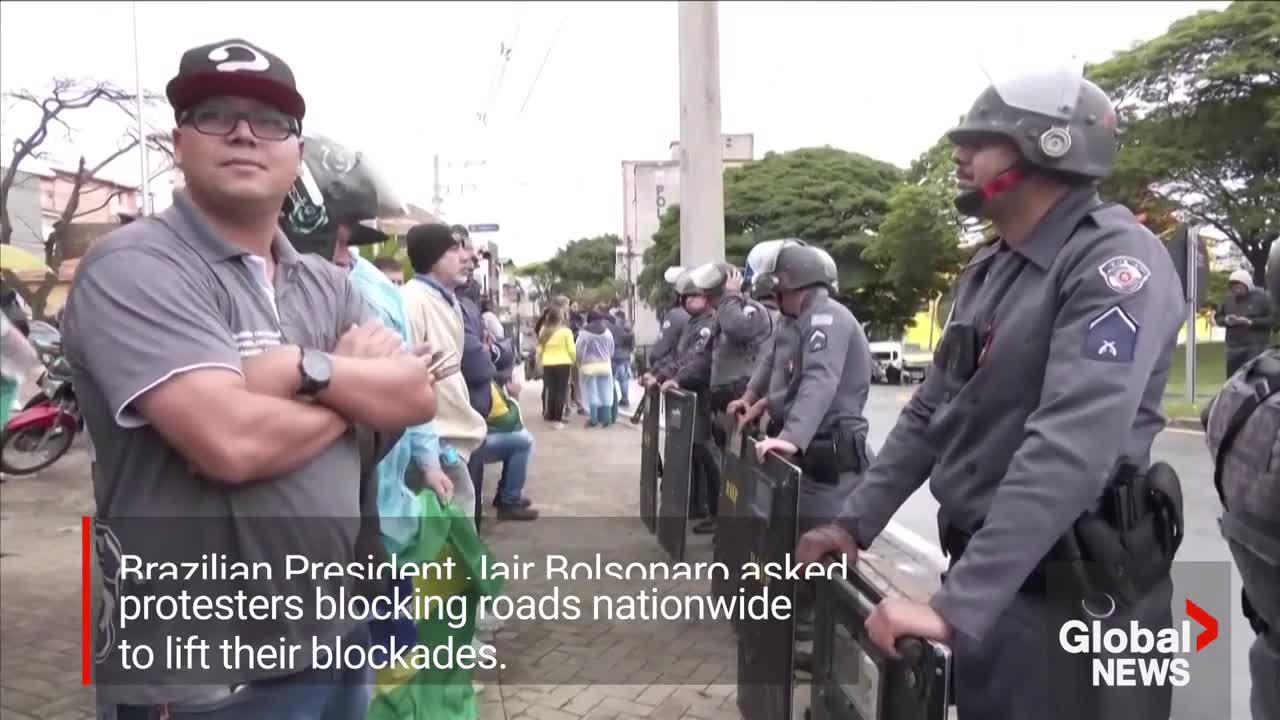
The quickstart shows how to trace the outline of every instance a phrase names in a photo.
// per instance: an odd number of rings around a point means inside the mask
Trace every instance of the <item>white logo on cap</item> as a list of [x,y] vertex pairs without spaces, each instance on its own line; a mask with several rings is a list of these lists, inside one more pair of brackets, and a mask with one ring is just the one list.
[[[239,43],[228,43],[213,49],[207,57],[212,61],[218,63],[215,67],[216,70],[224,72],[234,72],[244,70],[261,72],[267,70],[270,66],[269,60],[256,49],[247,45]],[[235,48],[245,50],[253,56],[252,60],[244,60],[230,61],[230,51]]]

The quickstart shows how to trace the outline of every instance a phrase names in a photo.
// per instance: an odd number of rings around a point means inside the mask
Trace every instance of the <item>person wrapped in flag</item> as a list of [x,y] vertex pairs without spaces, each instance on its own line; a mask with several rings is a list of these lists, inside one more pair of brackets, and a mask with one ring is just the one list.
[[[383,592],[419,596],[418,608],[456,607],[457,603],[426,602],[426,598],[465,598],[463,622],[442,614],[371,621],[371,646],[377,648],[424,646],[433,649],[449,644],[456,649],[473,643],[480,600],[500,593],[501,581],[484,579],[480,563],[488,553],[472,521],[450,501],[453,489],[441,466],[442,446],[430,423],[409,427],[379,461],[375,469],[378,516],[382,548],[404,565],[454,561],[455,571],[447,578],[416,578],[393,581]],[[384,325],[411,343],[399,289],[376,266],[349,249],[353,246],[379,244],[389,238],[366,221],[402,211],[397,200],[365,158],[324,137],[307,137],[301,177],[282,208],[282,227],[299,252],[317,252],[348,272],[353,285]],[[431,667],[393,666],[376,671],[374,694],[366,717],[370,720],[473,720],[478,714],[470,667]],[[421,471],[422,482],[410,486],[411,464]]]

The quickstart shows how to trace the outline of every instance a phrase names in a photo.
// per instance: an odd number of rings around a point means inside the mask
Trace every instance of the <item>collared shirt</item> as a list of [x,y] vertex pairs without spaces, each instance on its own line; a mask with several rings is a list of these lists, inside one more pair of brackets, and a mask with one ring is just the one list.
[[[360,455],[355,433],[350,431],[303,465],[278,477],[230,487],[204,476],[133,408],[136,399],[177,375],[204,368],[219,368],[242,374],[242,359],[285,343],[333,351],[343,330],[367,318],[369,309],[344,273],[319,257],[299,255],[280,232],[271,247],[277,271],[269,289],[244,260],[249,254],[220,235],[184,193],[178,193],[171,208],[111,232],[95,244],[79,264],[63,318],[64,343],[80,405],[95,448],[96,543],[108,607],[119,607],[121,556],[127,554],[196,560],[205,552],[230,561],[279,563],[285,553],[303,554],[317,561],[353,562],[360,515]],[[120,672],[120,651],[109,644],[124,632],[113,620],[99,649],[100,700],[129,704],[182,702],[194,691],[168,678],[149,685],[112,683],[112,673]],[[356,624],[352,621],[291,621],[281,617],[278,622],[224,623],[224,629],[253,643],[261,637],[308,645],[313,637],[339,637]],[[143,624],[122,637],[160,647],[165,639],[146,632],[175,630]],[[280,597],[300,591],[275,575],[266,588]],[[181,532],[157,533],[161,521],[176,518],[191,518]],[[272,677],[280,671],[246,669],[239,675],[243,682]]]
[[414,278],[435,289],[442,297],[448,301],[451,306],[457,306],[457,299],[455,293],[441,284],[434,278],[427,274],[415,274]]
[[[438,436],[429,422],[409,427],[377,467],[378,483],[378,507],[384,543],[390,552],[399,552],[411,542],[417,530],[421,506],[415,495],[405,484],[406,471],[411,460],[415,460],[425,469],[438,469],[440,449]],[[405,316],[401,292],[376,265],[353,253],[353,266],[349,274],[351,281],[387,327],[401,335],[407,345],[414,345]]]

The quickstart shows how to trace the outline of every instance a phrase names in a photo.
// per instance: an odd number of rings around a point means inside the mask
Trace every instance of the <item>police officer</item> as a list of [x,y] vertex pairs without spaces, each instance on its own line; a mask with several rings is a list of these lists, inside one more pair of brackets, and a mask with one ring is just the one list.
[[[714,419],[724,412],[728,404],[745,393],[762,346],[772,334],[773,324],[769,311],[759,302],[742,294],[743,276],[735,267],[726,263],[708,263],[693,270],[692,275],[695,285],[705,291],[716,313],[717,335],[712,356],[709,401],[709,409]],[[712,433],[718,448],[723,449],[725,440],[720,422],[712,422]]]
[[[1277,429],[1280,425],[1280,347],[1273,347],[1251,362],[1230,379],[1204,413],[1207,443],[1215,461],[1215,483],[1224,506],[1221,528],[1241,575],[1243,611],[1257,637],[1248,654],[1252,679],[1251,714],[1255,720],[1280,720],[1280,582],[1280,470],[1276,456]],[[1280,242],[1273,242],[1266,271],[1274,311],[1280,318]]]
[[[835,264],[825,252],[795,240],[778,243],[754,280],[760,291],[775,294],[782,313],[791,321],[776,332],[772,356],[762,360],[754,378],[768,377],[766,404],[771,419],[764,439],[755,446],[760,460],[770,451],[790,456],[804,472],[800,489],[799,523],[802,531],[831,519],[846,495],[851,491],[869,461],[866,439],[868,424],[862,413],[869,392],[870,351],[863,329],[849,310],[829,297],[837,281]],[[732,411],[745,416],[759,392],[759,385],[732,404]]]
[[669,268],[664,274],[664,278],[676,292],[672,305],[663,316],[659,338],[650,352],[648,366],[650,370],[641,377],[641,384],[647,387],[655,383],[654,369],[673,358],[685,328],[689,321],[689,315],[683,306],[683,298],[675,288],[680,277],[686,273],[685,269],[677,266]]
[[692,271],[685,271],[677,278],[675,289],[689,318],[673,357],[658,368],[656,377],[663,390],[677,388],[698,394],[693,434],[691,516],[703,520],[692,528],[696,534],[714,533],[714,518],[718,510],[719,486],[719,470],[711,445],[709,399],[712,360],[718,332],[717,318],[707,290],[699,287]]
[[[952,566],[928,605],[886,598],[867,622],[869,637],[888,653],[904,634],[949,642],[954,656],[956,701],[960,717],[1129,719],[1168,718],[1172,699],[1169,688],[1095,688],[1086,662],[1067,663],[1058,639],[1065,620],[1106,616],[1105,626],[1159,628],[1171,626],[1171,582],[1164,566],[1126,607],[1114,608],[1115,594],[1090,602],[1049,590],[1043,560],[1107,491],[1120,457],[1145,469],[1154,437],[1163,426],[1160,407],[1184,305],[1173,264],[1162,244],[1123,207],[1101,203],[1094,185],[1111,172],[1116,146],[1116,115],[1106,95],[1077,71],[1022,75],[986,89],[950,136],[960,191],[955,204],[962,213],[991,220],[1000,236],[977,252],[958,279],[953,309],[931,371],[904,409],[862,484],[855,490],[835,523],[804,535],[797,553],[801,563],[842,552],[850,562],[878,536],[896,510],[928,477],[939,504],[939,525]],[[1171,564],[1171,555],[1149,560]]]

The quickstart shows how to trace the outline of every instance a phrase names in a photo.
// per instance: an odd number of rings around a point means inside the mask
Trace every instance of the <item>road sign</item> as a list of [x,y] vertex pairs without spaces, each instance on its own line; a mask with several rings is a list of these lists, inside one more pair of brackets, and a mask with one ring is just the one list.
[[471,224],[467,226],[468,231],[474,233],[495,233],[499,231],[499,224],[495,223],[487,223],[485,224]]

